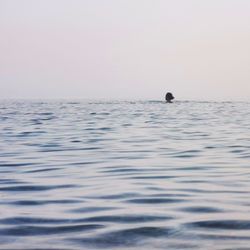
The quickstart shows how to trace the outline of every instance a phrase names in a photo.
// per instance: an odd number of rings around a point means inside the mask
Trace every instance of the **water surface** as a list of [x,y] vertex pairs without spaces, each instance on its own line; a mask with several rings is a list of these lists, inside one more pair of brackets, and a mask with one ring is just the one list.
[[170,104],[154,101],[117,102],[39,101],[1,101],[0,108],[0,249],[137,249],[216,249],[221,250],[250,249],[250,103],[220,102],[177,102]]

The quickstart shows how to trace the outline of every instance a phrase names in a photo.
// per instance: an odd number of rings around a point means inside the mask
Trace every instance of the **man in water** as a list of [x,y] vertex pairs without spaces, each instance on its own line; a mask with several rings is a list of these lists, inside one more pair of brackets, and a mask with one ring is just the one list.
[[172,93],[168,92],[165,97],[166,102],[168,103],[172,103],[173,98],[174,100],[174,95],[173,97]]

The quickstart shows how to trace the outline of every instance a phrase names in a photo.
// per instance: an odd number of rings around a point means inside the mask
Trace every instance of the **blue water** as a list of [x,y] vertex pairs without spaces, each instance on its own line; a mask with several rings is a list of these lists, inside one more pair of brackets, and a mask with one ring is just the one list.
[[117,102],[39,101],[0,101],[0,249],[134,249],[195,249],[242,250],[250,249],[250,103],[230,102],[176,102],[171,104],[155,101]]

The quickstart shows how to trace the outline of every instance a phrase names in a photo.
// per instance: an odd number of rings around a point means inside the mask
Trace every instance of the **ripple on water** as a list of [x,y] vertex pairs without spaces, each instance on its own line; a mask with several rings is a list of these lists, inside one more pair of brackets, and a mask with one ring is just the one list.
[[212,207],[202,206],[188,206],[190,207],[185,207],[180,209],[181,211],[193,213],[197,214],[202,213],[220,213],[224,212],[224,210]]
[[42,226],[26,226],[28,225],[11,227],[11,228],[0,229],[0,236],[16,236],[20,237],[27,236],[31,236],[31,237],[39,235],[46,235],[59,234],[72,233],[76,232],[89,231],[102,228],[104,227],[103,225],[95,224],[84,224],[82,225],[77,225],[57,226],[48,226],[50,227]]
[[8,202],[7,204],[11,205],[20,206],[39,206],[53,204],[68,204],[83,203],[83,201],[82,200],[68,199],[63,199],[61,200],[21,200]]
[[142,245],[144,239],[149,238],[167,237],[172,234],[171,233],[171,229],[167,228],[159,227],[140,227],[136,228],[131,228],[122,230],[118,230],[113,232],[102,234],[96,237],[90,238],[75,238],[71,240],[77,243],[84,245],[101,248],[120,247],[118,246],[126,247],[135,246],[139,243],[141,243]]
[[171,217],[163,216],[159,216],[153,215],[155,216],[145,215],[112,215],[107,216],[99,216],[91,217],[84,219],[84,221],[89,222],[107,222],[126,223],[143,223],[147,222],[160,221],[174,219]]
[[74,188],[78,186],[76,185],[69,184],[69,185],[34,185],[20,185],[10,186],[0,187],[0,191],[13,192],[29,192],[44,191],[56,189],[61,189]]
[[95,213],[101,211],[101,212],[106,211],[120,209],[116,207],[105,207],[101,206],[95,207],[89,207],[85,206],[83,207],[72,209],[69,211],[72,213],[81,213],[79,214],[86,213]]
[[185,225],[192,227],[208,229],[221,230],[250,230],[250,221],[246,220],[209,220],[205,221],[200,221],[188,223]]
[[125,201],[129,203],[142,204],[160,204],[177,203],[186,201],[184,199],[170,198],[139,198],[135,199],[130,199]]
[[61,219],[49,218],[27,217],[12,217],[8,218],[0,219],[0,223],[6,225],[20,225],[41,224],[62,224],[69,223],[67,224],[74,223],[91,222],[95,222],[122,223],[126,224],[137,223],[143,223],[157,221],[165,221],[173,219],[173,217],[167,216],[145,215],[109,215],[105,216],[97,216],[84,218],[70,219]]

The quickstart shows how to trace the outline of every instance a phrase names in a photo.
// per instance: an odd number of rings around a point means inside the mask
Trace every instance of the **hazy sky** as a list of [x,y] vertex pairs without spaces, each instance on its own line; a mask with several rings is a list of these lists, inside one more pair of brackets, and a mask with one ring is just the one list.
[[250,100],[250,0],[0,0],[0,98],[80,98],[95,99],[99,98],[128,99],[163,99],[166,91],[172,91],[178,100]]

